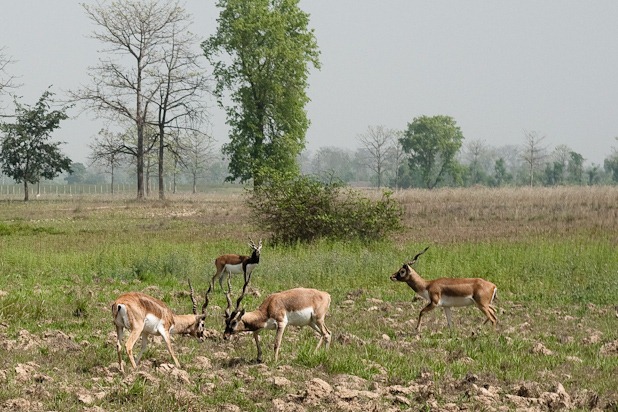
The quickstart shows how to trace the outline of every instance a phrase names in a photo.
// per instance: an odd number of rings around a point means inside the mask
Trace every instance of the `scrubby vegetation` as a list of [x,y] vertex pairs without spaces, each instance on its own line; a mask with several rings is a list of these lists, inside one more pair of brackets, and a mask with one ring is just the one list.
[[255,225],[269,232],[273,242],[288,244],[299,242],[310,242],[320,239],[343,240],[361,240],[370,241],[383,240],[389,235],[402,228],[401,220],[402,210],[400,204],[393,199],[391,192],[382,192],[381,198],[372,200],[336,181],[324,183],[309,176],[293,175],[271,175],[260,185],[251,192],[248,203],[252,210]]

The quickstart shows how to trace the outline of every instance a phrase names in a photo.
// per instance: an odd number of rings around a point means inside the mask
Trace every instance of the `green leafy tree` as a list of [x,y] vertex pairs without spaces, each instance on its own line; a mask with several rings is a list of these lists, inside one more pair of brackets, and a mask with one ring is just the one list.
[[545,169],[544,184],[548,186],[554,186],[563,184],[564,168],[564,164],[555,160],[553,163],[547,163]]
[[0,161],[3,173],[12,178],[18,183],[24,183],[25,202],[29,200],[28,184],[38,183],[41,179],[53,179],[64,171],[70,171],[71,160],[60,152],[60,142],[50,142],[51,133],[59,127],[59,123],[67,118],[68,106],[57,110],[51,110],[53,94],[47,89],[34,106],[23,105],[15,100],[15,123],[0,123],[0,130],[3,134],[0,149]]
[[80,184],[84,183],[87,179],[87,170],[84,164],[79,162],[71,164],[71,173],[63,179],[69,184]]
[[614,154],[604,160],[604,167],[605,171],[611,175],[612,180],[614,183],[618,183],[618,154]]
[[582,184],[584,180],[584,159],[582,155],[576,152],[572,151],[569,153],[568,166],[567,168],[569,177],[569,181],[578,185]]
[[508,183],[512,180],[512,176],[508,173],[506,165],[505,159],[501,157],[495,161],[494,170],[494,181],[496,186],[502,186]]
[[[253,178],[254,186],[259,186],[261,182],[259,170],[298,171],[297,157],[304,147],[306,131],[309,123],[304,106],[309,100],[305,92],[310,64],[319,69],[319,52],[313,30],[308,28],[309,15],[298,8],[298,0],[219,0],[217,5],[221,10],[218,22],[217,32],[201,44],[204,54],[214,67],[214,76],[217,82],[215,92],[221,105],[227,112],[227,122],[230,127],[230,142],[224,145],[222,151],[230,158],[228,181],[247,181]],[[229,93],[229,104],[224,105],[223,100],[224,91]]]
[[588,185],[592,185],[599,184],[600,180],[600,165],[596,164],[593,163],[591,166],[586,169],[586,172]]
[[316,152],[313,158],[311,170],[312,174],[318,176],[322,182],[326,182],[330,181],[334,178],[346,182],[354,181],[354,175],[352,153],[348,150],[335,147],[321,147]]
[[400,141],[404,151],[410,155],[409,161],[411,170],[417,169],[421,173],[423,184],[429,189],[433,188],[443,180],[447,174],[455,171],[458,167],[455,157],[462,145],[464,137],[460,129],[453,118],[449,116],[440,115],[432,117],[422,116],[414,119],[412,123],[408,123],[408,127]]

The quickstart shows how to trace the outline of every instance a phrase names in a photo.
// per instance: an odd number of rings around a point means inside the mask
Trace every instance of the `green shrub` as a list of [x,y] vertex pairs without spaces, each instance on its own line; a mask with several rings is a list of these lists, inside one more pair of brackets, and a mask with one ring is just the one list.
[[288,244],[299,242],[309,242],[322,238],[337,240],[381,240],[391,233],[401,228],[402,207],[391,196],[391,192],[384,192],[381,199],[373,201],[364,197],[358,192],[344,186],[339,182],[323,183],[311,177],[292,174],[271,175],[250,193],[248,201],[255,222],[262,228],[271,232],[273,242]]

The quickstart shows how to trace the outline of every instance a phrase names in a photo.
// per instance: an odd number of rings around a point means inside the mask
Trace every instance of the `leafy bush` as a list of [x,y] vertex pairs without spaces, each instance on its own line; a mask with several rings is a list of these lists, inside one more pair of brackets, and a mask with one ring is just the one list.
[[249,197],[248,202],[253,211],[253,216],[257,224],[272,233],[272,242],[289,244],[299,242],[309,242],[322,238],[341,240],[359,239],[364,240],[378,240],[401,228],[402,207],[391,196],[391,192],[384,192],[381,200],[373,201],[364,197],[356,191],[344,187],[341,182],[322,183],[311,177],[292,174],[274,175],[270,173],[260,186],[254,188]]

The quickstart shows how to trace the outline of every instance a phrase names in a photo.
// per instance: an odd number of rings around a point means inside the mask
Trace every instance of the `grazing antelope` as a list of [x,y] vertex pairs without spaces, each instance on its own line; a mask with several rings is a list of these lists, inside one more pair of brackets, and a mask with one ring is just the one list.
[[[117,351],[120,370],[124,373],[124,368],[122,360],[122,352],[123,328],[131,330],[125,345],[132,367],[136,368],[142,355],[146,348],[148,340],[148,335],[161,335],[176,366],[180,367],[171,345],[171,334],[179,334],[190,335],[202,340],[204,331],[204,322],[206,315],[206,309],[208,305],[208,295],[206,295],[201,314],[197,314],[197,305],[192,287],[189,280],[190,291],[193,308],[193,314],[187,315],[177,315],[161,300],[139,292],[131,292],[120,295],[112,305],[113,320],[116,328],[117,336]],[[140,353],[135,361],[133,355],[133,346],[141,335],[142,340]]]
[[228,279],[233,273],[243,273],[245,282],[250,277],[253,270],[259,263],[262,244],[262,239],[259,240],[258,246],[255,245],[253,241],[249,238],[249,245],[252,251],[251,255],[249,256],[233,254],[225,254],[220,256],[215,259],[216,272],[210,281],[209,292],[214,286],[214,281],[218,278],[221,289],[223,289],[224,272],[227,272]]
[[241,332],[248,331],[252,332],[257,348],[257,362],[262,362],[262,353],[259,334],[262,329],[276,329],[276,335],[274,347],[274,358],[277,363],[282,338],[286,326],[309,326],[321,335],[315,350],[319,349],[324,342],[327,350],[330,344],[331,334],[325,324],[324,319],[329,307],[331,299],[329,293],[313,289],[299,288],[287,290],[269,295],[255,311],[247,312],[243,309],[239,311],[239,306],[244,295],[247,283],[243,286],[243,291],[236,304],[236,309],[230,313],[232,302],[230,296],[230,286],[228,278],[228,290],[226,294],[228,305],[225,312],[226,326],[224,333],[224,340],[229,339],[231,335]]
[[495,284],[480,278],[441,278],[429,281],[423,279],[411,266],[418,260],[419,256],[426,252],[429,247],[426,247],[423,251],[417,254],[414,258],[391,276],[392,281],[406,282],[418,295],[429,302],[419,313],[416,330],[419,330],[423,314],[432,310],[438,306],[443,307],[449,328],[452,326],[450,307],[468,306],[475,304],[487,318],[484,323],[491,322],[495,330],[497,322],[495,308],[492,303],[496,295],[497,289]]

